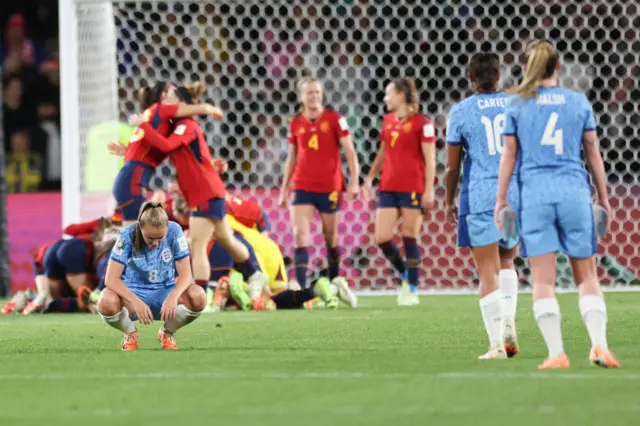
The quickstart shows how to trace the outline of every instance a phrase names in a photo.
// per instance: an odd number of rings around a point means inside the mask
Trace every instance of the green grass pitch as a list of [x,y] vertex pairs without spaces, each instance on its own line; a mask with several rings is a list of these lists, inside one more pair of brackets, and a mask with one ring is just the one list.
[[588,365],[588,338],[579,314],[576,294],[560,295],[565,346],[573,366],[567,371],[538,372],[535,367],[547,353],[532,317],[530,295],[520,295],[518,316],[520,354],[514,359],[482,362],[475,359],[487,347],[476,296],[423,296],[419,307],[397,308],[393,297],[362,297],[360,309],[207,314],[177,334],[179,352],[161,352],[155,337],[158,326],[141,328],[141,351],[123,354],[119,349],[122,336],[102,323],[99,317],[87,315],[39,315],[31,317],[0,317],[0,425],[146,425],[452,425],[567,426],[640,424],[640,293],[607,294],[610,344],[624,368],[606,371]]

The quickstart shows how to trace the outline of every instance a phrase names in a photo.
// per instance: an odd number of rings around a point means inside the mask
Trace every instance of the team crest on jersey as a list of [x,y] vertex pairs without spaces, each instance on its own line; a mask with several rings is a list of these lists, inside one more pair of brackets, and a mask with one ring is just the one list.
[[393,125],[389,124],[387,124],[385,130],[390,131],[393,127]]
[[172,256],[171,249],[167,247],[162,250],[161,255],[162,260],[166,263],[168,263],[172,260]]
[[412,130],[412,122],[408,122],[404,124],[402,128],[405,133],[410,133]]
[[321,121],[319,124],[320,131],[324,133],[328,132],[329,130],[329,123],[326,121]]
[[114,246],[113,251],[116,255],[121,255],[124,253],[124,249],[125,245],[124,241],[120,239],[119,238]]
[[299,135],[301,135],[305,134],[306,130],[304,127],[303,127],[299,129],[298,134]]

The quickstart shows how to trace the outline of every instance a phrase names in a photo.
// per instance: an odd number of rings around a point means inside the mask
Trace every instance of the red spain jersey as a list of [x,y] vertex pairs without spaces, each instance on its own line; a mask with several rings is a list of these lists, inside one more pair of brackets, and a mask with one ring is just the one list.
[[90,236],[97,231],[100,225],[100,219],[96,219],[88,222],[83,222],[69,225],[63,229],[63,233],[70,236],[84,239],[88,240],[92,237]]
[[435,143],[435,129],[430,119],[426,115],[415,114],[400,121],[394,112],[384,116],[381,134],[381,140],[385,147],[385,153],[382,170],[382,174],[379,187],[380,191],[399,192],[415,192],[421,194],[425,191],[425,162],[422,151],[422,143]]
[[318,118],[312,121],[302,114],[298,115],[291,121],[288,142],[297,147],[297,161],[292,179],[292,190],[304,190],[310,192],[327,192],[340,191],[344,189],[344,180],[342,169],[339,138],[349,134],[348,124],[345,118],[335,111],[324,110]]
[[236,219],[238,222],[247,227],[261,231],[265,229],[266,225],[262,208],[255,201],[251,200],[242,199],[227,193],[225,200],[225,208],[226,212]]
[[224,198],[226,191],[224,185],[212,163],[211,155],[200,125],[194,120],[190,118],[184,118],[176,122],[173,133],[166,138],[161,135],[151,127],[150,123],[144,122],[141,127],[145,133],[145,138],[155,147],[164,152],[169,153],[171,161],[175,167],[179,187],[190,208],[195,208],[207,201],[216,198]]
[[[166,158],[166,154],[155,148],[146,140],[144,131],[140,126],[135,129],[126,150],[125,157],[125,161],[138,161],[149,165],[155,168]],[[143,113],[144,120],[156,130],[161,135],[166,137],[171,131],[171,119],[174,119],[180,105],[171,105],[155,103]]]

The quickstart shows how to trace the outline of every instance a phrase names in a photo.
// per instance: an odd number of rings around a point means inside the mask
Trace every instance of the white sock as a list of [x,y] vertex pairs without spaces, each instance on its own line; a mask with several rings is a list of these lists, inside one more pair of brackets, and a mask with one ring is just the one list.
[[503,347],[504,343],[504,300],[501,292],[497,290],[480,299],[479,303],[482,316],[485,327],[489,340],[491,348],[498,347]]
[[599,345],[603,350],[608,350],[608,346],[606,334],[607,318],[607,313],[605,301],[601,296],[585,295],[580,298],[579,303],[579,308],[591,340],[592,345]]
[[187,309],[185,305],[181,304],[176,307],[175,316],[164,324],[164,329],[168,332],[173,334],[179,329],[192,322],[200,316],[201,312],[194,312]]
[[337,285],[336,285],[332,283],[331,282],[330,287],[331,293],[333,296],[337,296],[339,291]]
[[137,330],[133,322],[130,318],[128,310],[124,306],[121,311],[117,314],[112,316],[105,316],[101,314],[99,315],[102,317],[106,324],[123,332],[123,333],[130,334]]
[[514,320],[516,315],[518,292],[518,287],[519,285],[517,272],[513,269],[501,269],[498,278],[500,290],[504,296],[505,306],[504,314],[506,320]]
[[533,308],[536,321],[548,348],[550,358],[556,357],[564,353],[561,329],[561,319],[559,305],[556,298],[547,298],[545,299],[538,299],[534,304]]

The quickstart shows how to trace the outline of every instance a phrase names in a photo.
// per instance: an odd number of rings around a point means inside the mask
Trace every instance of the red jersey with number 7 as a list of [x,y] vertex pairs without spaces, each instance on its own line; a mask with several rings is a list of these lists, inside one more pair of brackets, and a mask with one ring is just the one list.
[[224,185],[212,163],[212,159],[200,125],[194,120],[190,118],[184,118],[176,122],[173,133],[165,138],[152,128],[149,123],[143,123],[140,127],[144,130],[146,139],[156,148],[168,154],[176,170],[177,180],[181,191],[190,208],[195,208],[209,200],[216,198],[224,198],[226,191]]
[[344,190],[344,181],[340,151],[340,138],[349,135],[349,130],[346,118],[334,111],[324,110],[316,120],[311,120],[303,114],[298,115],[291,121],[288,143],[297,146],[297,160],[292,179],[292,189],[318,193],[340,191]]
[[[131,137],[125,153],[125,161],[138,161],[149,165],[155,168],[167,158],[167,154],[155,148],[146,140],[144,131],[139,125]],[[180,105],[174,104],[172,105],[155,103],[143,112],[143,119],[161,135],[166,137],[171,131],[171,119],[174,119]]]
[[382,169],[382,174],[379,186],[380,191],[397,192],[407,192],[424,193],[425,187],[425,162],[422,151],[422,143],[435,143],[435,128],[427,115],[415,114],[400,120],[394,112],[384,116],[382,126],[381,139],[385,149],[385,154]]

